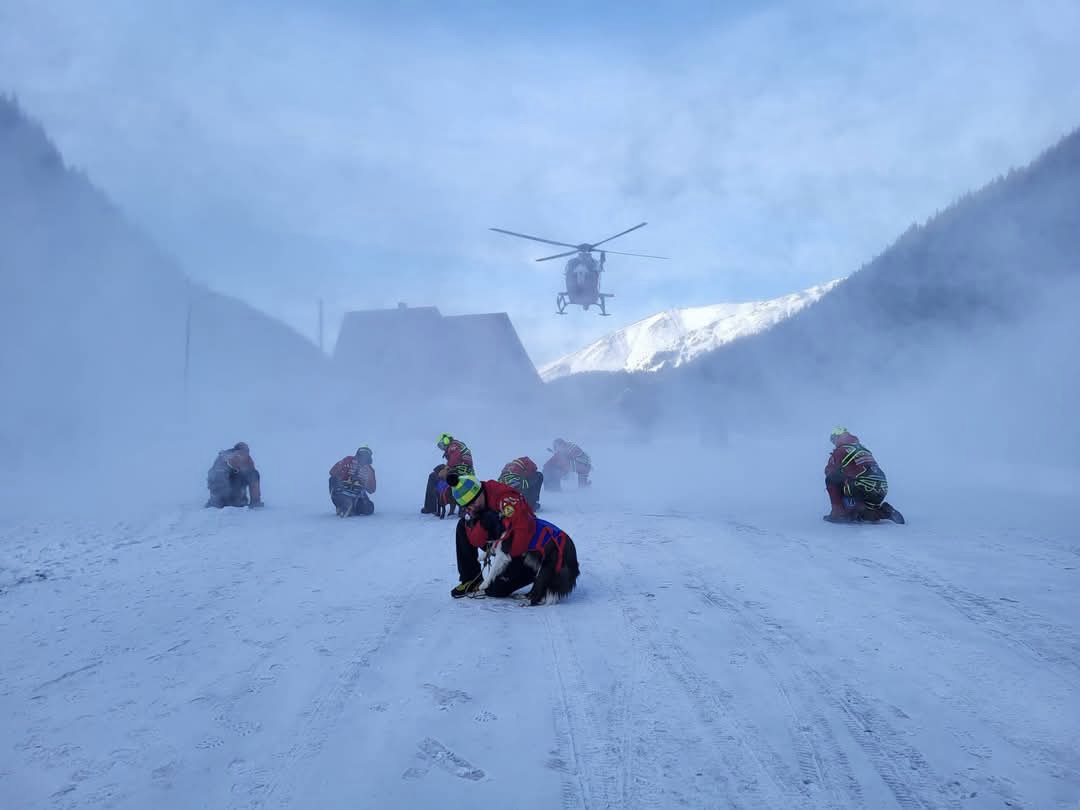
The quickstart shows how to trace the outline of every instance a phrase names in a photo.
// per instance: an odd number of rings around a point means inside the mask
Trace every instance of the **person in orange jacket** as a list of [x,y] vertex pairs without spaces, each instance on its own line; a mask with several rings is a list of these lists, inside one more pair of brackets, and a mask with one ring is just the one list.
[[329,483],[330,497],[336,508],[338,517],[346,517],[354,515],[371,515],[374,511],[374,505],[369,496],[376,492],[376,475],[372,464],[373,456],[370,447],[362,445],[353,456],[346,456],[335,464],[329,472]]

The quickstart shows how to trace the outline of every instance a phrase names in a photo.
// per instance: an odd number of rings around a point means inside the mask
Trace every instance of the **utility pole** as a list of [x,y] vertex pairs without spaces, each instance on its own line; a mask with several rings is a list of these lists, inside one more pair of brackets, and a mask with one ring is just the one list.
[[187,400],[190,363],[190,348],[193,302],[189,289],[185,327],[184,362],[183,380],[185,400]]
[[318,345],[321,353],[324,349],[324,326],[324,311],[323,300],[321,297],[318,301]]

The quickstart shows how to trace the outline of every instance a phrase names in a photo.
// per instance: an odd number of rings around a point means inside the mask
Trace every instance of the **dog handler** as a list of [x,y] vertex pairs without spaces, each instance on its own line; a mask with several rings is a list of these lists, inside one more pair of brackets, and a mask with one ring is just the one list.
[[[527,545],[536,532],[536,518],[524,496],[514,488],[493,480],[479,481],[475,476],[450,474],[447,479],[455,499],[461,507],[462,517],[456,528],[456,554],[460,583],[451,590],[451,597],[459,598],[478,590],[483,578],[477,551],[492,543],[509,538],[514,549]],[[492,595],[507,595],[532,582],[535,575],[520,559],[515,561],[500,580],[509,576],[514,587],[506,592]]]
[[437,485],[440,480],[444,481],[449,473],[455,473],[459,475],[475,475],[471,451],[465,443],[447,433],[441,433],[435,445],[443,452],[445,463],[435,466],[427,481],[425,492],[424,505],[421,510],[421,514],[437,514],[437,498],[438,492]]

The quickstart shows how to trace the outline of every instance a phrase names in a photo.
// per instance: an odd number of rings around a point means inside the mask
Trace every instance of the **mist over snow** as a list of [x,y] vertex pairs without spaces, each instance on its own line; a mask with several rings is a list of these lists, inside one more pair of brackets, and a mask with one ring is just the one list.
[[740,338],[766,330],[819,299],[837,284],[839,280],[767,301],[720,304],[664,311],[612,333],[565,357],[539,368],[543,380],[550,381],[569,374],[603,371],[641,372],[679,366],[699,356]]
[[[777,430],[781,424],[846,423],[866,418],[904,437],[933,402],[943,415],[930,439],[936,442],[963,442],[976,454],[1007,458],[1002,441],[1009,425],[1033,419],[1071,448],[1077,436],[1060,404],[1072,400],[1077,392],[1076,354],[1063,349],[1076,338],[1073,310],[1078,269],[1075,257],[1080,235],[1080,133],[1072,133],[1033,162],[956,201],[922,225],[913,225],[893,244],[811,306],[762,333],[731,344],[647,381],[634,377],[576,383],[605,389],[602,394],[642,424],[694,423],[707,432]],[[987,399],[990,387],[999,393]]]
[[[1073,807],[1080,792],[1080,593],[1076,517],[1080,502],[1080,325],[1080,134],[1076,122],[1075,6],[906,5],[878,18],[866,6],[809,17],[785,7],[731,13],[671,58],[600,64],[650,33],[687,45],[686,22],[659,5],[563,65],[540,33],[568,33],[544,14],[460,12],[491,35],[491,49],[463,48],[448,27],[395,28],[418,8],[231,6],[208,39],[203,5],[156,10],[117,0],[98,9],[17,1],[0,6],[0,76],[11,70],[22,100],[0,95],[0,650],[0,808],[27,810],[364,807],[915,808]],[[543,465],[557,436],[578,443],[592,458],[591,486],[542,490],[540,514],[573,537],[582,565],[577,589],[563,603],[533,609],[490,598],[453,600],[456,520],[419,513],[442,431],[466,441],[483,480],[522,454]],[[548,314],[555,280],[525,247],[464,237],[491,225],[598,236],[639,208],[665,209],[639,250],[685,249],[668,276],[619,260],[620,327]],[[905,524],[828,525],[823,471],[835,425],[855,432],[880,461]],[[218,450],[246,441],[261,474],[264,509],[205,509],[206,471]],[[366,443],[379,481],[372,516],[338,520],[326,492],[329,467]],[[304,327],[319,299],[327,305],[323,335]],[[434,41],[447,51],[413,59]]]
[[212,420],[232,431],[246,425],[302,419],[288,393],[304,386],[317,399],[327,364],[314,346],[285,326],[237,300],[214,293],[191,280],[81,173],[68,168],[41,128],[29,120],[12,100],[0,97],[0,239],[4,245],[0,278],[0,373],[7,384],[0,405],[0,437],[7,460],[16,463],[56,451],[88,450],[99,436],[108,444],[122,436],[129,442],[157,440],[194,421]]

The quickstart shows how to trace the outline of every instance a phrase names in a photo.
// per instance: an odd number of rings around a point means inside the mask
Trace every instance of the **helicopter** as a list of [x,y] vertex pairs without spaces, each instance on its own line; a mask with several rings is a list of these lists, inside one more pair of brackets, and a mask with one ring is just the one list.
[[[611,315],[606,310],[606,300],[615,294],[599,292],[600,274],[604,271],[607,253],[658,259],[666,259],[670,257],[612,251],[597,251],[598,246],[645,226],[646,221],[635,226],[595,243],[584,243],[576,245],[542,238],[498,228],[490,228],[490,230],[548,244],[571,248],[570,251],[535,259],[539,262],[571,256],[564,269],[566,290],[558,293],[556,298],[557,314],[565,315],[567,305],[581,305],[586,312],[590,306],[598,305],[602,316]],[[592,255],[594,251],[600,253],[599,261]]]

